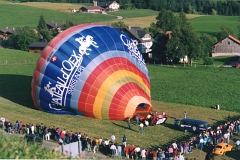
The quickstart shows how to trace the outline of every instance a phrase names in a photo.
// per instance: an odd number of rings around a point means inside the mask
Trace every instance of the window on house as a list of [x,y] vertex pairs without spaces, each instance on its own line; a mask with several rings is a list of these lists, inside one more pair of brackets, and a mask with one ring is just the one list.
[[230,41],[228,41],[228,45],[230,45]]

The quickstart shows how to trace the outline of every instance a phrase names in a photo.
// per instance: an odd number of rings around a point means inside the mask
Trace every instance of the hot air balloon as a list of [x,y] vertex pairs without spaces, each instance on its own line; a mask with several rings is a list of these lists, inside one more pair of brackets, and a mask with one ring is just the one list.
[[32,84],[32,97],[35,107],[48,113],[63,114],[80,115],[93,118],[113,120],[123,120],[136,114],[147,113],[152,111],[150,93],[150,80],[147,68],[141,54],[137,48],[136,43],[125,34],[118,29],[103,25],[97,24],[82,24],[70,28],[57,35],[45,48],[38,61],[33,75]]

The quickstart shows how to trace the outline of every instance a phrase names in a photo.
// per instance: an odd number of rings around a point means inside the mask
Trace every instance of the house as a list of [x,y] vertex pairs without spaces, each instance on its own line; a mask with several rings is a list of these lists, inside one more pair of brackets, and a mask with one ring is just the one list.
[[14,34],[12,33],[16,30],[14,28],[10,28],[6,27],[7,28],[0,29],[0,38],[3,40],[7,40],[9,35],[12,34]]
[[230,35],[226,36],[228,37],[223,38],[223,39],[212,46],[212,57],[221,56],[240,56],[240,40],[237,39]]
[[104,8],[105,11],[111,10],[112,11],[117,11],[118,10],[120,6],[119,3],[118,3],[115,1],[111,1],[101,2],[93,1],[93,6],[98,6]]
[[137,42],[137,46],[140,52],[143,56],[145,60],[152,58],[152,54],[150,53],[151,51],[151,47],[153,43],[151,34],[147,31],[144,30],[140,27],[133,27],[129,26],[125,28],[124,27],[122,31],[128,35],[132,40]]
[[[188,63],[188,57],[186,54],[184,57],[174,56],[166,54],[166,52],[162,48],[166,46],[167,42],[172,38],[172,34],[173,34],[171,30],[166,30],[166,32],[164,32],[161,30],[160,30],[153,36],[154,42],[151,48],[152,49],[154,53],[153,54],[153,61],[158,63],[162,62],[161,63],[169,62],[167,63]],[[176,46],[176,51],[178,48],[178,46]],[[159,47],[160,46],[162,47]]]
[[42,53],[42,52],[44,49],[48,44],[48,42],[34,42],[28,46],[29,48],[29,52],[36,53]]
[[61,24],[57,22],[47,22],[46,24],[49,30],[57,29],[60,33],[62,25],[63,24]]
[[102,13],[103,11],[105,9],[99,6],[84,6],[80,8],[79,11],[80,12],[97,13]]

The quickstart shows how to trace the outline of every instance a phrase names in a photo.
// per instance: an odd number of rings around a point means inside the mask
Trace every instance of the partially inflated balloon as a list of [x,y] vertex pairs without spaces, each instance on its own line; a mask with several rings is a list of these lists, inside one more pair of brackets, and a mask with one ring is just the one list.
[[32,97],[36,107],[46,112],[58,114],[64,114],[81,115],[94,118],[116,120],[123,120],[129,117],[133,117],[137,113],[144,113],[152,111],[150,93],[150,82],[147,69],[141,54],[137,48],[136,44],[129,37],[119,30],[108,26],[92,24],[85,24],[76,26],[70,28],[61,33],[52,40],[44,50],[38,61],[33,77],[32,84]]

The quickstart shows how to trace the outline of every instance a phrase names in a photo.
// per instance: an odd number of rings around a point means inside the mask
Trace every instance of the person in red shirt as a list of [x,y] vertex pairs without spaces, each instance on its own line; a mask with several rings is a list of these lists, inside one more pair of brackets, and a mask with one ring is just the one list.
[[158,159],[157,158],[157,153],[159,153],[155,150],[152,151],[153,159],[154,160]]
[[135,159],[135,146],[133,144],[130,148],[130,157],[131,159]]
[[129,143],[125,148],[125,150],[126,158],[129,159],[130,149]]

